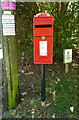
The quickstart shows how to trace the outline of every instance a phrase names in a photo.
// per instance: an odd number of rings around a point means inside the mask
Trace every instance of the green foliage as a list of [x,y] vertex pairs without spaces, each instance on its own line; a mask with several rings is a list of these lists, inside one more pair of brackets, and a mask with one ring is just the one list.
[[[44,107],[41,106],[41,101],[40,96],[41,98],[40,91],[42,90],[37,88],[40,86],[38,80],[39,79],[33,81],[33,79],[30,79],[31,74],[30,76],[29,74],[29,82],[31,82],[31,84],[35,84],[36,85],[31,88],[25,95],[26,96],[21,98],[24,98],[22,102],[16,107],[16,109],[11,110],[7,112],[3,116],[3,118],[29,118],[31,119],[32,117],[36,119],[39,118],[51,118],[51,119],[55,116],[56,119],[59,118],[63,119],[66,118],[70,119],[77,118],[77,106],[78,108],[77,101],[77,82],[77,69],[75,65],[74,64],[74,68],[72,65],[69,65],[69,72],[66,74],[63,69],[63,64],[57,64],[50,67],[48,65],[46,72],[47,73],[46,76],[46,98],[45,103],[46,101],[46,106]],[[27,78],[23,78],[24,80],[24,81],[22,80],[20,81],[25,87],[22,86],[23,91],[28,90],[28,81],[27,83],[28,76],[25,77]],[[54,72],[53,76],[50,75],[50,70],[53,70]],[[70,107],[72,107],[74,108],[73,112],[70,111]],[[38,77],[40,78],[40,76]],[[41,82],[40,80],[39,81]]]
[[74,53],[75,47],[73,47],[78,45],[79,38],[78,25],[79,25],[78,22],[79,18],[78,15],[79,3],[77,2],[70,3],[72,4],[70,6],[68,2],[64,2],[58,3],[58,2],[56,3],[42,3],[38,4],[40,5],[40,10],[41,12],[43,8],[43,12],[46,12],[53,16],[54,16],[55,20],[54,21],[54,54],[55,60],[59,60],[58,61],[62,60],[63,53],[63,49],[72,48]]
[[16,16],[16,33],[17,43],[18,51],[18,55],[21,59],[21,57],[25,57],[30,55],[31,58],[33,55],[33,20],[34,14],[38,13],[38,7],[36,3],[32,3],[28,2],[21,3],[17,2],[17,9],[15,14]]
[[74,2],[70,4],[68,3],[70,2],[64,2],[58,3],[60,2],[54,3],[55,2],[49,3],[31,3],[26,2],[28,3],[17,3],[16,20],[16,25],[17,39],[18,53],[19,57],[25,57],[29,55],[33,58],[33,19],[34,15],[40,12],[46,12],[53,16],[54,16],[55,20],[54,21],[54,57],[56,62],[56,60],[58,61],[62,60],[63,54],[63,49],[70,48],[72,48],[74,52],[76,46],[78,45],[79,33],[78,26],[79,16],[78,12],[79,6],[79,2]]
[[37,102],[34,98],[30,100],[30,105],[33,109],[36,105]]
[[[69,4],[68,2],[58,3],[47,3],[49,2],[41,3],[21,3],[17,2],[16,19],[16,36],[17,40],[18,54],[19,58],[25,58],[25,62],[24,66],[20,66],[22,70],[26,70],[24,71],[26,72],[21,71],[23,75],[25,73],[25,78],[22,78],[21,83],[22,81],[22,89],[27,90],[29,89],[25,86],[27,85],[28,87],[28,83],[27,80],[29,80],[29,84],[34,84],[35,81],[35,85],[37,87],[33,89],[28,91],[29,95],[27,95],[26,99],[22,99],[24,100],[21,104],[17,106],[16,111],[15,110],[9,111],[8,112],[4,117],[8,117],[10,118],[14,117],[19,118],[25,117],[30,118],[32,117],[32,111],[35,112],[33,117],[40,118],[44,118],[42,117],[48,118],[52,118],[55,112],[56,118],[76,118],[77,116],[77,72],[75,68],[69,69],[69,73],[67,74],[64,73],[64,68],[61,64],[60,67],[56,64],[51,70],[51,72],[54,71],[54,75],[50,75],[50,72],[47,73],[46,90],[46,96],[47,94],[46,101],[46,107],[42,109],[40,102],[40,87],[39,83],[40,77],[38,80],[37,70],[32,74],[37,76],[29,76],[31,75],[26,73],[31,70],[30,69],[31,65],[27,63],[26,59],[31,58],[33,58],[33,16],[37,13],[42,12],[46,12],[53,16],[54,16],[55,20],[54,21],[54,54],[55,62],[58,61],[62,60],[63,54],[63,49],[70,48],[74,49],[73,50],[73,55],[79,41],[79,13],[77,12],[79,8],[79,2],[74,2],[70,5],[70,9],[68,9]],[[70,106],[74,106],[74,112],[70,112]],[[36,66],[32,66],[32,71],[34,71],[35,67]],[[49,65],[47,69],[48,71],[50,70]],[[34,92],[31,95],[30,91]],[[33,77],[34,81],[32,79]],[[24,84],[23,82],[24,79]]]

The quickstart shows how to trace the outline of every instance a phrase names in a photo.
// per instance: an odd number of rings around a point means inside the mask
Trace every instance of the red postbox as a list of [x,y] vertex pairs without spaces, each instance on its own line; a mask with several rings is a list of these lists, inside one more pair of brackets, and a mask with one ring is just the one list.
[[34,17],[33,20],[34,35],[34,63],[37,64],[52,64],[53,62],[53,37],[54,29],[53,31],[54,25],[54,20],[53,16],[48,16],[48,14],[44,13],[40,13],[40,14]]

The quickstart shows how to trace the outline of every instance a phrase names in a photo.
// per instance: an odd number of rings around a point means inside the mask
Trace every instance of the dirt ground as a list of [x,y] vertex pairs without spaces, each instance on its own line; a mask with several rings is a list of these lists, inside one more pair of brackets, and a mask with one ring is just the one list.
[[21,97],[21,101],[17,107],[16,108],[5,112],[3,116],[5,118],[9,118],[7,117],[14,118],[77,118],[78,114],[78,104],[77,102],[78,98],[77,91],[78,87],[77,83],[78,77],[78,68],[79,66],[77,62],[77,58],[74,57],[73,62],[69,64],[69,69],[68,73],[65,73],[65,64],[64,66],[63,62],[57,63],[53,62],[55,63],[51,65],[45,65],[45,71],[46,89],[46,98],[45,103],[46,103],[45,107],[42,107],[41,104],[41,65],[37,65],[33,63],[33,59],[30,60],[26,58],[23,58],[19,60],[19,85]]

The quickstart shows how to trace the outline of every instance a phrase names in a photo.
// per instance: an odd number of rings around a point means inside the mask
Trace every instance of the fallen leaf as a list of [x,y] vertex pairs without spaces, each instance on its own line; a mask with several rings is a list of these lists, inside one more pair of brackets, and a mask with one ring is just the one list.
[[22,94],[23,96],[27,94],[27,92],[23,92]]
[[71,106],[70,109],[71,112],[75,111],[74,110],[74,106]]

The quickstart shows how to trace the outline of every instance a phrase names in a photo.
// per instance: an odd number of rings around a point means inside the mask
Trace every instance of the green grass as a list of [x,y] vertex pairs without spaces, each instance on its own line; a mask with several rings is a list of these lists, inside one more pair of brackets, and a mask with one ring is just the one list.
[[[38,76],[39,80],[37,79],[34,80],[36,81],[32,81],[29,83],[33,85],[33,87],[29,89],[27,82],[27,75],[26,78],[24,81],[26,81],[26,85],[24,82],[24,85],[22,80],[21,79],[22,86],[20,86],[23,92],[26,88],[27,92],[26,95],[20,96],[24,99],[23,100],[16,108],[12,110],[6,111],[3,117],[6,118],[53,118],[53,117],[55,113],[55,118],[77,118],[77,73],[78,75],[76,66],[69,65],[69,72],[67,73],[64,72],[64,65],[62,64],[60,64],[55,65],[47,65],[46,68],[46,106],[44,107],[41,106],[40,93],[41,86],[40,85],[41,80],[40,79],[40,75]],[[70,111],[70,107],[73,106],[74,110],[73,112]],[[29,80],[30,82],[30,79]]]

